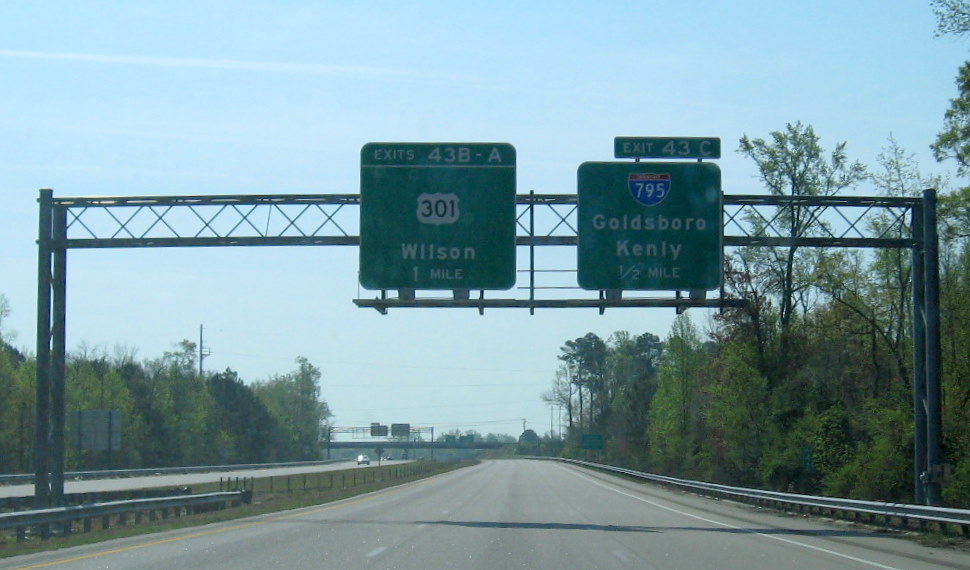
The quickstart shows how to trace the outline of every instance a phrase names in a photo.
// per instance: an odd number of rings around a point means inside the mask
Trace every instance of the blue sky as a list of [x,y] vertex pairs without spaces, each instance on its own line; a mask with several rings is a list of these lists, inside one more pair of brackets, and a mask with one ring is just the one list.
[[[718,136],[724,193],[762,193],[753,165],[734,151],[741,136],[764,137],[796,120],[813,126],[827,149],[846,140],[848,156],[873,167],[890,134],[916,157],[924,173],[953,174],[953,164],[936,164],[928,148],[942,127],[958,67],[967,57],[967,40],[934,37],[935,17],[926,1],[712,2],[321,2],[317,1],[7,2],[0,4],[0,234],[0,288],[14,312],[2,325],[15,344],[33,353],[36,277],[36,190],[53,187],[56,196],[320,193],[358,193],[360,147],[371,141],[505,141],[517,147],[517,192],[574,194],[577,168],[583,161],[612,160],[613,136]],[[549,411],[538,398],[553,379],[560,345],[591,331],[605,337],[617,330],[666,336],[675,314],[663,309],[537,311],[396,310],[385,316],[352,305],[359,293],[355,247],[76,251],[69,253],[68,344],[112,352],[118,344],[138,349],[138,358],[155,358],[184,338],[197,340],[199,324],[205,324],[209,369],[231,368],[250,381],[293,370],[296,356],[305,356],[323,372],[322,390],[341,426],[397,422],[518,434],[524,418],[539,433],[549,430]],[[693,316],[703,327],[708,315],[694,310]],[[575,261],[561,255],[563,269]]]

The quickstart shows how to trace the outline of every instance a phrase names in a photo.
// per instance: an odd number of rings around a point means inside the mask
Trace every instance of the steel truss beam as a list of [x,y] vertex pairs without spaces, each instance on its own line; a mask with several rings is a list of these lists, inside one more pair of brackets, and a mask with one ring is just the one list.
[[[357,213],[359,194],[318,194],[314,195],[255,195],[52,198],[51,208],[65,211],[67,225],[64,239],[52,243],[53,247],[80,248],[347,245],[359,245]],[[919,240],[912,237],[906,215],[921,201],[914,198],[824,197],[740,195],[724,195],[725,246],[774,246],[896,248],[913,248]],[[517,196],[517,245],[577,245],[576,225],[577,195],[526,194]],[[793,208],[806,209],[815,223],[805,224],[806,234],[792,236],[780,215]],[[545,215],[538,228],[529,218],[537,213]]]

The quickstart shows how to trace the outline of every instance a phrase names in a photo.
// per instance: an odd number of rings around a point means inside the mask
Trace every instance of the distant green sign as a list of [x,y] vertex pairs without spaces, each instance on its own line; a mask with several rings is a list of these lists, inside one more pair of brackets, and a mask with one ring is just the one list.
[[716,137],[614,137],[614,158],[679,159],[720,159],[720,138]]
[[510,289],[515,283],[515,196],[516,152],[512,145],[505,143],[368,143],[361,150],[360,259],[360,283],[367,289]]
[[722,209],[720,169],[715,163],[653,162],[587,162],[580,166],[578,172],[578,282],[582,288],[590,290],[711,290],[720,287],[722,276]]
[[582,434],[581,439],[581,448],[587,450],[600,450],[605,449],[604,436],[600,434]]

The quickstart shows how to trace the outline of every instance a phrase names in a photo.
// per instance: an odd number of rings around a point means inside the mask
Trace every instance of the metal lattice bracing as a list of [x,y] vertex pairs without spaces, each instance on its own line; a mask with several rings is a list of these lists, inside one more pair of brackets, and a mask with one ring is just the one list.
[[67,229],[66,248],[182,247],[227,246],[318,245],[358,245],[356,211],[359,201],[358,195],[265,195],[260,196],[111,197],[97,198],[57,198],[53,205],[66,211]]
[[869,197],[724,195],[724,245],[729,246],[793,246],[824,247],[907,248],[915,247],[920,240],[912,235],[913,211],[921,205],[920,198],[877,198]]
[[[321,194],[317,195],[251,195],[52,198],[52,208],[67,221],[63,241],[53,240],[54,247],[94,248],[359,245],[359,194]],[[883,247],[912,248],[917,244],[911,233],[912,212],[920,203],[914,198],[805,197],[747,195],[723,196],[724,245],[729,246]],[[536,259],[536,247],[577,245],[577,196],[573,194],[531,194],[517,196],[516,245],[529,248],[529,265],[519,273],[528,273],[528,298],[449,298],[435,297],[399,298],[384,292],[378,298],[354,300],[359,306],[375,308],[384,313],[391,307],[442,307],[499,308],[547,308],[670,307],[674,308],[735,306],[742,301],[723,297],[712,299],[676,295],[643,297],[581,291],[575,284],[575,268],[540,267]],[[796,216],[801,219],[794,229],[789,224]],[[562,298],[565,290],[574,298]]]
[[[257,195],[53,198],[52,207],[65,210],[67,223],[66,248],[96,248],[309,245],[359,245],[358,220],[359,194],[322,194],[318,195]],[[724,195],[724,241],[726,246],[791,245],[830,247],[912,247],[916,243],[911,234],[910,212],[921,202],[919,198],[804,197],[746,195]],[[577,241],[577,195],[530,194],[517,196],[517,245],[575,245]],[[804,226],[810,233],[792,236],[781,215],[791,208],[800,208],[808,218]]]

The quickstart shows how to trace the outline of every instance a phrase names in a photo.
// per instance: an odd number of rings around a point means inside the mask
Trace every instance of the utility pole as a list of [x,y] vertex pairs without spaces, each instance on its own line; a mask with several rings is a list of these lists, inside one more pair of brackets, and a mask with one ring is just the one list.
[[203,376],[203,364],[204,358],[212,354],[210,349],[204,349],[203,338],[203,326],[204,325],[200,324],[199,331],[199,377]]

